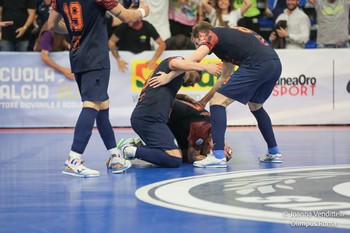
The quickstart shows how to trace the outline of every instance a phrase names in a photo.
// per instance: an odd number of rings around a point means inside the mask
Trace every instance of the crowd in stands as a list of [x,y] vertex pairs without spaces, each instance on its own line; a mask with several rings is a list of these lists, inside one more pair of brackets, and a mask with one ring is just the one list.
[[[194,49],[195,47],[191,39],[192,27],[203,20],[207,21],[216,26],[243,26],[260,34],[276,48],[327,48],[349,48],[349,14],[350,0],[143,0],[150,5],[150,16],[133,24],[122,23],[108,14],[106,14],[108,34],[110,38],[109,45],[121,71],[125,70],[126,62],[119,55],[118,51],[128,51],[136,54],[148,50],[154,50],[155,54],[149,62],[149,69],[154,68],[155,61],[160,57],[164,50]],[[0,0],[0,21],[13,21],[12,25],[0,27],[0,51],[42,51],[42,61],[71,78],[70,70],[60,66],[49,59],[49,52],[69,49],[68,40],[46,30],[45,23],[51,10],[51,0]],[[119,0],[126,8],[133,7],[132,0]],[[309,9],[313,10],[312,16]]]

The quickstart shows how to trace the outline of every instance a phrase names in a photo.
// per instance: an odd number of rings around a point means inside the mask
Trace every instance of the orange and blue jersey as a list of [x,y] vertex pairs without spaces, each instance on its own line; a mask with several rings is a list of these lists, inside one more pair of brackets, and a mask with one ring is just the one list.
[[105,14],[106,10],[110,10],[117,6],[120,2],[113,0],[53,0],[52,5],[52,9],[62,15],[68,30],[70,36],[71,42],[70,56],[71,68],[73,73],[102,69],[110,69],[109,51],[107,30]]
[[234,64],[239,65],[243,63],[248,64],[255,64],[263,62],[267,60],[272,60],[279,59],[277,54],[268,43],[258,34],[253,31],[243,27],[216,27],[211,29],[201,41],[200,41],[199,45],[205,45],[209,47],[210,53],[213,53],[224,62],[230,62]]
[[173,79],[165,85],[155,88],[154,88],[149,85],[149,81],[153,78],[156,77],[158,72],[161,71],[167,73],[172,71],[169,66],[169,62],[173,59],[184,59],[181,57],[170,57],[163,60],[154,71],[150,76],[146,82],[140,94],[138,102],[132,114],[131,118],[138,119],[142,119],[154,122],[167,123],[169,119],[171,109],[176,95],[179,90],[184,82],[184,73],[181,74]]

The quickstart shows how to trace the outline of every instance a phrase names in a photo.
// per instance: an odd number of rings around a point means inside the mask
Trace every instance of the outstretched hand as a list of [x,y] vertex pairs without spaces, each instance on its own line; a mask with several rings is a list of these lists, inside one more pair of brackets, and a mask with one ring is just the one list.
[[167,73],[160,71],[159,71],[156,76],[150,79],[149,83],[151,87],[156,88],[164,85],[170,82],[171,80],[171,76]]
[[220,75],[222,72],[222,66],[218,64],[214,63],[208,63],[210,64],[206,64],[205,70],[209,73],[216,76],[220,76]]

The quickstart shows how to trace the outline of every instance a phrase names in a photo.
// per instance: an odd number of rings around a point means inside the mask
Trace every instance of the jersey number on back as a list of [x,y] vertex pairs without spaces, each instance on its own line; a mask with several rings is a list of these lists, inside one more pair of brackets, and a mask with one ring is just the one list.
[[266,41],[265,39],[255,32],[249,29],[242,27],[235,26],[231,26],[231,28],[238,30],[245,33],[250,33],[254,35],[256,39],[258,39],[262,45],[263,44],[265,46],[269,46],[269,45]]
[[[71,2],[69,3],[65,3],[63,4],[63,8],[64,12],[68,19],[69,23],[70,30],[73,32],[77,32],[81,32],[84,26],[82,10],[82,8],[79,2]],[[79,48],[79,41],[81,36],[80,33],[76,33],[79,34],[73,33],[76,34],[72,37],[72,48],[73,50]]]

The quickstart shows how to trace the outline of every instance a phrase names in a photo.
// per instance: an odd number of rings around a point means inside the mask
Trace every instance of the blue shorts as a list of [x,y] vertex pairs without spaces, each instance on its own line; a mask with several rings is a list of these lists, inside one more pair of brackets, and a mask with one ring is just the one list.
[[108,92],[107,94],[108,89],[110,74],[110,69],[101,69],[99,70],[95,70],[84,72],[75,73],[75,79],[78,85],[78,86],[82,101],[104,101],[109,99]]
[[219,93],[227,97],[239,102],[243,104],[247,104],[249,102],[262,104],[268,99],[272,92],[275,85],[279,78],[281,74],[282,67],[281,66],[280,60],[270,60],[253,66],[242,64],[237,71],[233,73],[228,81],[218,89]]
[[166,123],[154,122],[147,121],[147,120],[131,118],[131,125],[133,129],[145,143],[147,147],[151,148],[160,149],[164,151],[169,150],[179,149],[175,142],[175,138],[173,134]]

